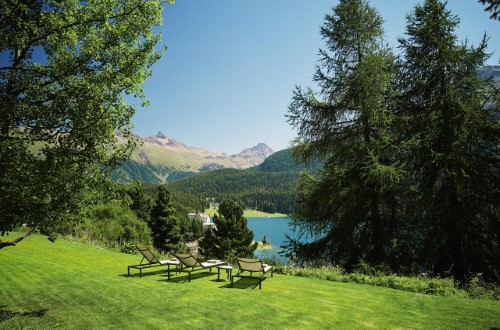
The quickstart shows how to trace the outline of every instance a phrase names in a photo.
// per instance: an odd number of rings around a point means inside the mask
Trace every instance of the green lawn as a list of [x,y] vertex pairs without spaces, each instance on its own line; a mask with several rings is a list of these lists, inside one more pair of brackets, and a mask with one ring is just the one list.
[[251,280],[240,280],[234,289],[229,288],[227,280],[217,281],[217,274],[194,273],[191,283],[187,282],[185,272],[168,280],[160,268],[152,268],[146,276],[126,276],[127,265],[138,263],[141,257],[101,249],[60,239],[51,244],[45,237],[33,235],[16,246],[0,249],[0,329],[104,329],[182,329],[186,328],[203,329],[430,329],[481,329],[500,328],[500,302],[422,295],[373,286],[333,282],[309,278],[278,275],[265,280],[260,291]]
[[[256,210],[246,209],[245,208],[243,216],[247,218],[250,217],[266,218],[271,217],[269,218],[276,217],[287,217],[288,215],[280,213],[268,213]],[[217,214],[217,209],[213,207],[212,207],[205,210],[204,213],[208,213],[212,218],[216,212]]]

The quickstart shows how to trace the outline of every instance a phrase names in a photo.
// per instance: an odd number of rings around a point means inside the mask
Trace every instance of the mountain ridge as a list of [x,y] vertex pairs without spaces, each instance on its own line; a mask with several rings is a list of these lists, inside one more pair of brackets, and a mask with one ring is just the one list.
[[[243,149],[240,153],[232,155],[221,152],[213,152],[206,149],[187,145],[168,136],[161,131],[154,135],[145,137],[135,136],[138,141],[138,146],[133,152],[129,160],[115,170],[112,175],[115,181],[129,182],[138,179],[148,183],[158,183],[167,182],[200,173],[226,168],[244,169],[259,165],[268,157],[275,152],[264,143],[259,143],[255,146]],[[123,141],[123,137],[118,136],[119,141]]]

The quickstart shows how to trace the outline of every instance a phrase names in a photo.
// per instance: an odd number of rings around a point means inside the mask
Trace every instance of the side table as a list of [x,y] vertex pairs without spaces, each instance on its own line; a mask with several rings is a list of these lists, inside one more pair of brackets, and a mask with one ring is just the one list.
[[221,269],[226,270],[227,276],[228,279],[232,278],[231,277],[233,266],[229,265],[219,265],[221,266],[217,266],[218,270],[218,280],[220,280],[220,271]]

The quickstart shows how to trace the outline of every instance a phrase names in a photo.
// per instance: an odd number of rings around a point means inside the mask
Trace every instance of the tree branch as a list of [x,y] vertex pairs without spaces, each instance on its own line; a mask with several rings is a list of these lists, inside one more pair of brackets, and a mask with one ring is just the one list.
[[35,226],[25,233],[17,238],[11,241],[4,242],[0,240],[0,249],[1,249],[8,246],[14,246],[18,243],[24,239],[28,236],[32,234],[37,228],[37,226]]

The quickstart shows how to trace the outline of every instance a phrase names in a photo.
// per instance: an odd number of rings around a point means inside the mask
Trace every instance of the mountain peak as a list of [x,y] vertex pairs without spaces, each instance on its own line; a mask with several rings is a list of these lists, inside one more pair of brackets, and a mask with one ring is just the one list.
[[[167,136],[161,130],[157,134],[144,138],[138,137],[142,142],[133,153],[126,166],[122,167],[117,173],[122,173],[116,175],[121,176],[123,181],[130,180],[140,177],[146,182],[150,183],[172,181],[177,177],[181,178],[201,172],[211,171],[224,168],[230,168],[243,169],[255,166],[260,164],[269,156],[275,152],[264,143],[259,143],[253,147],[245,149],[237,155],[230,155],[226,153],[212,152],[205,149],[186,145]],[[173,179],[168,178],[172,173]]]
[[256,146],[249,148],[244,149],[243,151],[236,155],[236,157],[239,157],[247,159],[253,159],[256,164],[256,165],[261,163],[268,157],[274,153],[274,151],[268,146],[264,143],[258,143]]
[[161,131],[158,131],[159,132],[155,135],[157,138],[164,139],[168,137]]

